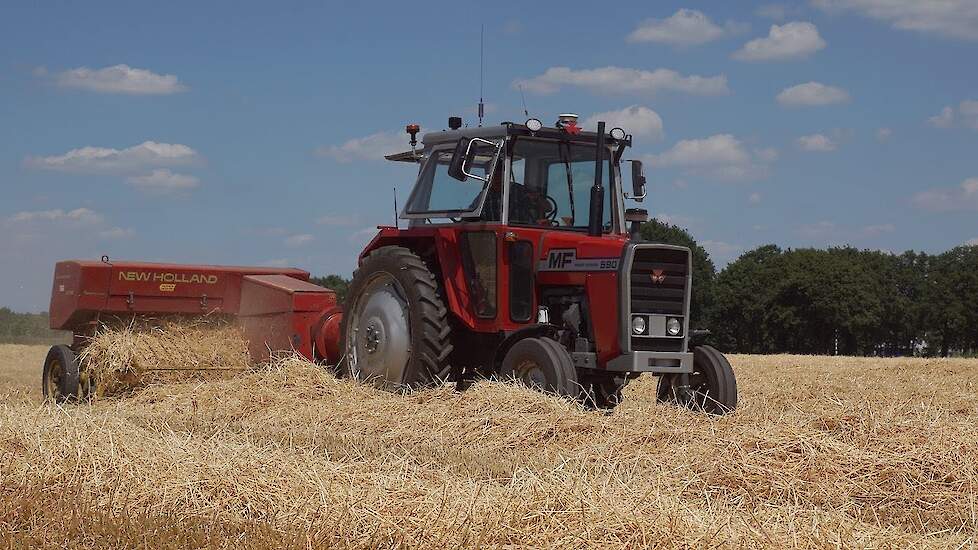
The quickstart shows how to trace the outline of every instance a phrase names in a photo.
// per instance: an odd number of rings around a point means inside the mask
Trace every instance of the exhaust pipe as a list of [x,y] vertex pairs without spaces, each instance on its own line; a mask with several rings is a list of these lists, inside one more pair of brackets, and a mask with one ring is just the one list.
[[603,216],[604,190],[602,185],[603,175],[603,164],[605,148],[605,121],[599,121],[597,125],[596,159],[595,164],[595,180],[591,189],[588,236],[601,236],[603,233],[603,227],[602,220]]

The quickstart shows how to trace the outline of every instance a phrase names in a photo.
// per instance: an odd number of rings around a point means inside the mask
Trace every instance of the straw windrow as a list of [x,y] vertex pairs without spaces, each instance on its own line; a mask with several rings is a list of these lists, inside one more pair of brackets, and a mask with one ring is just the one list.
[[124,399],[65,408],[14,401],[0,405],[0,534],[21,545],[62,544],[66,541],[115,541],[119,546],[224,547],[542,547],[546,548],[667,547],[972,547],[978,532],[978,396],[978,360],[731,356],[741,389],[742,406],[728,417],[710,417],[655,403],[655,378],[643,377],[627,388],[625,402],[610,415],[586,411],[569,402],[500,383],[482,382],[462,394],[446,387],[404,395],[391,394],[331,376],[326,370],[294,358],[284,359],[266,369],[216,381],[151,385]]

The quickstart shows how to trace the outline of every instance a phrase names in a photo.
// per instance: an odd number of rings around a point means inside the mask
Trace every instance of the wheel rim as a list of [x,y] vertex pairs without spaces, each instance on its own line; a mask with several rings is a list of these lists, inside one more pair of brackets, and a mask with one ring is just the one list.
[[528,386],[534,388],[540,389],[547,388],[547,378],[545,373],[541,366],[535,361],[529,359],[525,359],[518,364],[514,371],[518,379]]
[[410,330],[407,300],[400,284],[389,273],[379,273],[365,284],[365,289],[354,305],[347,343],[351,373],[356,379],[369,382],[382,387],[398,386],[403,382],[405,369],[410,358]]
[[52,398],[59,398],[61,395],[61,386],[64,373],[63,367],[60,361],[54,358],[49,364],[47,382],[47,395]]

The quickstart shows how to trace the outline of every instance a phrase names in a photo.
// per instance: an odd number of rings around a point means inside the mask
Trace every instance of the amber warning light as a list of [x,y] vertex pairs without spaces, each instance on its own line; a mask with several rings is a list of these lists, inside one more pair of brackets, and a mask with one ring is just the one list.
[[410,145],[413,147],[415,147],[417,143],[417,135],[420,131],[420,126],[417,124],[407,124],[406,127],[406,132],[411,136]]

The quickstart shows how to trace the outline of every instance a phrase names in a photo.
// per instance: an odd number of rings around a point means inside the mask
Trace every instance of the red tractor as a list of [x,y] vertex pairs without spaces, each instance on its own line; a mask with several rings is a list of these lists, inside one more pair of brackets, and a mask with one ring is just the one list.
[[631,194],[623,191],[620,163],[632,139],[619,127],[605,134],[605,123],[598,123],[597,133],[582,131],[575,115],[561,115],[555,127],[544,127],[539,120],[463,129],[458,118],[449,119],[449,130],[424,134],[422,150],[416,150],[418,126],[407,126],[413,150],[386,158],[420,164],[418,179],[401,214],[408,228],[383,227],[362,252],[345,307],[341,331],[345,351],[344,372],[384,388],[423,387],[451,378],[461,385],[480,375],[514,378],[545,391],[572,397],[603,409],[619,403],[623,386],[644,372],[659,375],[658,398],[719,414],[734,409],[738,400],[735,376],[727,359],[711,346],[690,347],[691,252],[688,248],[640,241],[638,230],[648,211],[625,207],[625,200],[641,201],[646,194],[641,161],[631,160]]
[[729,362],[711,346],[691,346],[689,315],[692,264],[689,248],[640,241],[639,226],[648,219],[646,210],[625,207],[625,200],[642,201],[646,194],[641,162],[631,160],[631,194],[624,192],[619,164],[632,139],[621,128],[582,132],[575,115],[562,115],[554,127],[544,127],[539,120],[463,129],[459,117],[449,119],[449,130],[424,134],[422,150],[416,150],[418,126],[408,125],[412,150],[386,158],[420,164],[419,175],[401,217],[410,221],[407,228],[384,227],[362,252],[345,307],[338,306],[332,291],[310,283],[302,270],[116,262],[65,261],[57,263],[52,291],[51,327],[74,332],[73,345],[53,347],[44,365],[44,396],[61,401],[83,397],[93,384],[76,358],[92,335],[105,320],[158,315],[219,315],[234,318],[248,339],[253,359],[262,362],[275,351],[295,351],[316,362],[339,366],[340,373],[389,389],[417,388],[454,380],[461,388],[477,377],[517,378],[528,385],[605,409],[619,403],[623,386],[644,372],[659,376],[658,399],[719,414],[736,408],[737,385]]

